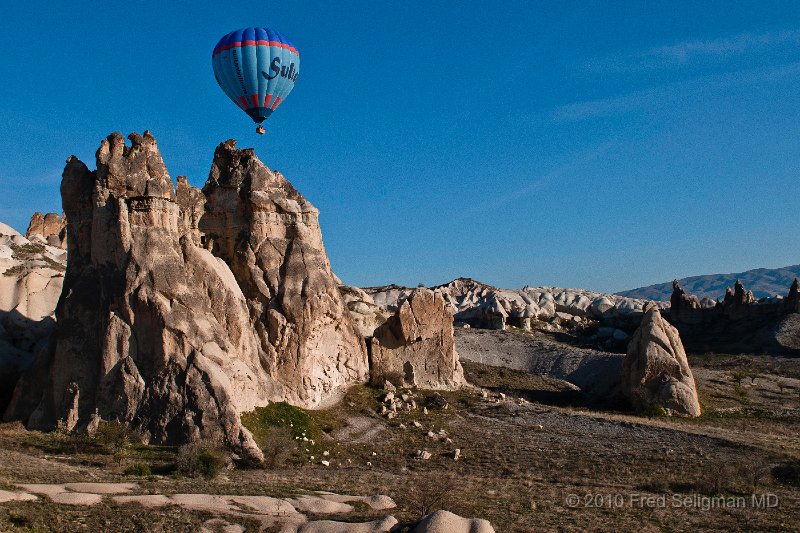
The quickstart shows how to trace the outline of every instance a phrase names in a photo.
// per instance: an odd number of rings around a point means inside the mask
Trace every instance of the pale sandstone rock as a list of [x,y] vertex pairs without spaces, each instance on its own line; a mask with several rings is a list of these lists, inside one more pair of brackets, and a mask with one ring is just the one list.
[[13,501],[34,501],[38,499],[35,495],[23,492],[16,491],[12,491],[0,490],[0,503],[3,503]]
[[62,249],[66,249],[66,221],[56,213],[49,213],[45,215],[37,211],[32,217],[25,235],[26,238],[32,241],[38,242]]
[[204,522],[199,533],[245,533],[245,528],[238,524],[231,523],[224,519],[220,518],[214,518]]
[[320,491],[316,493],[320,496],[318,497],[331,501],[344,503],[355,502],[363,502],[370,506],[373,510],[385,510],[394,508],[397,506],[393,499],[385,495],[362,496],[346,495],[342,495],[329,492]]
[[54,503],[68,505],[72,505],[93,506],[102,501],[102,496],[98,494],[73,492],[66,492],[50,495],[49,497]]
[[399,522],[393,517],[390,516],[385,518],[366,523],[346,523],[327,520],[315,521],[309,522],[300,526],[297,530],[298,533],[389,533]]
[[285,500],[300,512],[326,515],[329,514],[346,514],[351,512],[355,509],[350,505],[340,501],[335,501],[321,497],[303,495],[295,498]]
[[4,224],[0,231],[0,412],[5,410],[19,376],[31,363],[38,352],[42,350],[55,327],[54,308],[62,287],[66,256],[63,250],[38,242],[33,243]]
[[160,507],[173,504],[172,500],[168,496],[157,494],[146,494],[144,495],[128,495],[114,496],[110,499],[119,504],[126,504],[131,503],[138,504],[144,507],[151,508]]
[[57,494],[62,493],[67,491],[63,484],[18,484],[17,486],[30,493],[38,494],[47,496],[51,496]]
[[495,530],[487,520],[463,518],[448,511],[440,510],[426,516],[412,529],[412,533],[494,533]]
[[629,343],[627,355],[623,363],[622,390],[630,399],[635,408],[645,409],[658,406],[676,414],[694,416],[699,416],[701,412],[693,376],[677,330],[663,318],[657,306],[648,305],[641,326],[637,329]]
[[[531,328],[531,320],[548,320],[559,314],[565,320],[570,320],[574,317],[596,320],[611,327],[630,327],[631,332],[641,319],[645,301],[609,294],[604,294],[586,290],[548,287],[514,289],[501,289],[467,278],[459,278],[449,283],[431,288],[441,294],[449,311],[458,325],[468,324],[473,327],[504,329],[510,326],[526,329]],[[392,285],[381,287],[371,287],[363,289],[375,304],[393,312],[411,293],[413,289]],[[667,307],[668,303],[662,302],[661,307]]]
[[77,492],[94,493],[107,495],[108,494],[123,494],[139,488],[139,486],[135,483],[105,483],[83,482],[78,482],[74,483],[67,483],[63,485],[65,489]]
[[407,385],[430,389],[451,389],[461,387],[465,382],[455,346],[453,334],[452,317],[446,309],[442,295],[424,288],[420,288],[413,291],[392,316],[374,332],[371,345],[371,377],[374,382],[383,383],[386,376],[399,373]]
[[21,236],[20,232],[9,226],[1,222],[0,223],[0,236]]
[[280,173],[271,171],[249,150],[237,150],[234,141],[228,141],[217,148],[210,176],[203,189],[207,200],[205,213],[200,222],[200,229],[205,235],[205,246],[228,264],[244,294],[257,337],[260,360],[265,364],[270,375],[282,385],[282,397],[291,403],[305,407],[319,407],[336,401],[352,383],[366,381],[368,372],[365,342],[358,334],[340,293],[323,245],[317,211]]
[[388,309],[375,304],[371,296],[360,288],[340,285],[339,289],[346,304],[349,312],[357,327],[359,334],[363,337],[371,337],[376,328],[385,323],[388,318],[391,314]]
[[317,407],[335,401],[351,384],[367,380],[367,352],[345,307],[326,256],[315,210],[279,173],[268,170],[250,150],[236,150],[233,140],[219,145],[207,184],[202,192],[179,180],[177,194],[152,136],[147,132],[130,136],[130,148],[119,134],[110,135],[97,152],[97,170],[92,172],[73,156],[67,162],[61,188],[67,223],[68,266],[57,314],[58,324],[54,337],[19,382],[4,418],[25,420],[29,428],[51,429],[61,418],[84,428],[96,413],[103,419],[127,423],[153,442],[176,443],[197,441],[225,444],[249,458],[263,457],[238,414],[280,399],[305,407]]

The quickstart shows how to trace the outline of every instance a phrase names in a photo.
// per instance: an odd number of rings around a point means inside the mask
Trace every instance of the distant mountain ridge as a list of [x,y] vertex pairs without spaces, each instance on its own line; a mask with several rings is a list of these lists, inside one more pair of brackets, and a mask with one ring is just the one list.
[[[702,275],[683,278],[678,281],[688,294],[695,295],[701,299],[705,298],[718,299],[724,297],[726,287],[732,287],[737,279],[741,281],[747,290],[752,291],[755,297],[759,298],[778,295],[786,295],[794,279],[800,277],[800,265],[795,265],[774,269],[759,268],[738,273]],[[627,297],[661,301],[669,300],[672,293],[672,281],[662,283],[620,292],[616,294]]]

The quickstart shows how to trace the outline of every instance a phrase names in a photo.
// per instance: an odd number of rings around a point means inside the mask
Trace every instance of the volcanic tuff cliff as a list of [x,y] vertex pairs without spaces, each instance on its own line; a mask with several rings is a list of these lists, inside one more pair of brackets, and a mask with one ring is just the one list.
[[130,134],[131,146],[116,132],[103,141],[97,153],[97,171],[91,171],[75,157],[68,158],[60,190],[66,215],[68,260],[63,290],[56,309],[57,328],[49,343],[18,383],[4,418],[24,420],[30,428],[49,429],[63,419],[69,428],[85,426],[96,415],[132,425],[155,442],[182,442],[201,439],[220,441],[258,459],[261,453],[239,420],[239,413],[276,399],[314,408],[334,400],[350,385],[368,379],[366,348],[347,311],[323,247],[316,209],[279,173],[271,171],[249,150],[238,150],[232,140],[218,146],[209,178],[202,192],[179,178],[177,192],[151,134]]
[[20,374],[42,348],[55,327],[54,312],[55,304],[61,292],[66,260],[66,252],[60,248],[52,246],[35,236],[30,240],[4,224],[0,224],[0,414],[10,399],[15,384]]

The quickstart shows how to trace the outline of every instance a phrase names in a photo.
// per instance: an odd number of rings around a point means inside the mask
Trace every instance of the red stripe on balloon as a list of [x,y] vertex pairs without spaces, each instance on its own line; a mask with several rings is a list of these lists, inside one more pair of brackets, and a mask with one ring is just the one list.
[[250,97],[252,101],[253,107],[259,107],[259,105],[258,94],[251,94]]
[[244,109],[249,109],[250,106],[249,105],[245,97],[244,96],[241,96],[240,98],[239,96],[239,100],[244,107]]
[[281,97],[276,97],[276,98],[271,108],[273,110],[275,110],[280,104],[282,100]]
[[272,99],[273,95],[271,94],[267,94],[266,93],[263,107],[268,108]]
[[298,50],[294,47],[284,43],[276,41],[271,41],[261,40],[257,41],[251,40],[246,40],[244,41],[236,42],[215,48],[212,54],[212,57],[217,55],[222,52],[235,47],[252,46],[259,46],[259,45],[282,48],[299,55]]

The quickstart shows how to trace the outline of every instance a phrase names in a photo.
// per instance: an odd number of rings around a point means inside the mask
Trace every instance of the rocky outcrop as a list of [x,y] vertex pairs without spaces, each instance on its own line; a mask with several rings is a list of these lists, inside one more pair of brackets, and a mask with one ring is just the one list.
[[262,456],[249,433],[240,423],[239,414],[274,400],[284,400],[306,407],[317,407],[336,398],[352,383],[367,380],[367,352],[347,313],[324,250],[315,209],[279,173],[270,171],[250,150],[237,150],[232,140],[218,147],[209,179],[202,192],[180,179],[176,192],[152,135],[129,135],[132,145],[127,147],[121,134],[111,134],[97,152],[97,171],[91,171],[74,156],[68,159],[60,189],[67,221],[68,262],[63,291],[56,310],[57,328],[50,343],[20,380],[4,418],[24,420],[29,428],[48,429],[67,419],[79,429],[89,423],[96,411],[104,420],[117,420],[132,426],[153,442],[218,441],[256,459]]
[[[795,278],[800,276],[800,265],[792,265],[775,269],[759,268],[737,273],[713,274],[688,277],[678,280],[680,285],[689,293],[697,296],[701,301],[705,300],[713,302],[724,297],[727,288],[734,284],[738,280],[751,290],[756,298],[765,298],[782,294]],[[661,283],[617,293],[623,296],[633,298],[658,301],[668,301],[673,291],[673,283]]]
[[786,308],[789,313],[800,313],[800,278],[796,278],[792,284],[788,293],[786,301]]
[[342,285],[340,285],[339,289],[345,302],[349,312],[355,323],[360,335],[365,338],[370,338],[376,329],[386,321],[392,313],[386,308],[376,305],[370,295],[360,288]]
[[797,315],[800,311],[800,284],[795,280],[786,297],[773,297],[757,299],[737,280],[733,288],[727,288],[725,297],[719,301],[699,300],[696,296],[687,294],[678,281],[673,282],[673,291],[667,316],[678,329],[687,349],[696,352],[716,351],[730,353],[765,353],[795,355],[800,353],[800,329],[794,325],[800,322]]
[[424,288],[417,288],[400,305],[393,316],[375,330],[371,341],[370,364],[372,381],[382,384],[387,378],[400,375],[406,385],[429,389],[444,389],[457,388],[465,383],[462,370],[455,347],[452,320],[441,294]]
[[[501,289],[467,278],[459,278],[447,284],[431,287],[435,291],[441,293],[449,312],[453,315],[456,326],[467,325],[474,327],[492,329],[504,329],[514,327],[527,330],[536,322],[545,322],[554,327],[592,324],[614,329],[622,329],[633,332],[640,322],[645,301],[577,289],[566,289],[550,287],[524,287],[520,289]],[[377,304],[393,312],[414,289],[392,285],[381,287],[370,287],[363,289]]]
[[488,521],[483,519],[477,519],[463,518],[448,511],[440,510],[426,516],[412,529],[412,533],[494,533],[494,529]]
[[54,311],[62,286],[66,260],[66,254],[63,250],[44,244],[40,241],[32,242],[7,226],[0,223],[0,413],[4,410],[10,399],[15,384],[21,372],[29,366],[34,357],[42,348],[55,327]]
[[356,331],[340,293],[326,254],[318,221],[318,211],[278,172],[273,172],[260,162],[251,149],[237,150],[234,141],[228,141],[217,148],[209,178],[202,191],[206,199],[205,210],[199,225],[204,236],[204,246],[228,265],[244,295],[258,342],[259,357],[271,376],[282,384],[284,397],[290,402],[305,407],[318,407],[338,399],[351,383],[366,381],[368,372],[365,342]]
[[37,211],[32,217],[25,235],[27,239],[63,249],[66,249],[66,220],[55,213],[49,213],[45,215]]
[[622,390],[636,409],[647,410],[657,407],[665,409],[668,414],[699,416],[701,412],[694,380],[678,331],[663,318],[657,306],[651,304],[646,309],[641,325],[634,334],[629,344],[628,351],[623,363]]

